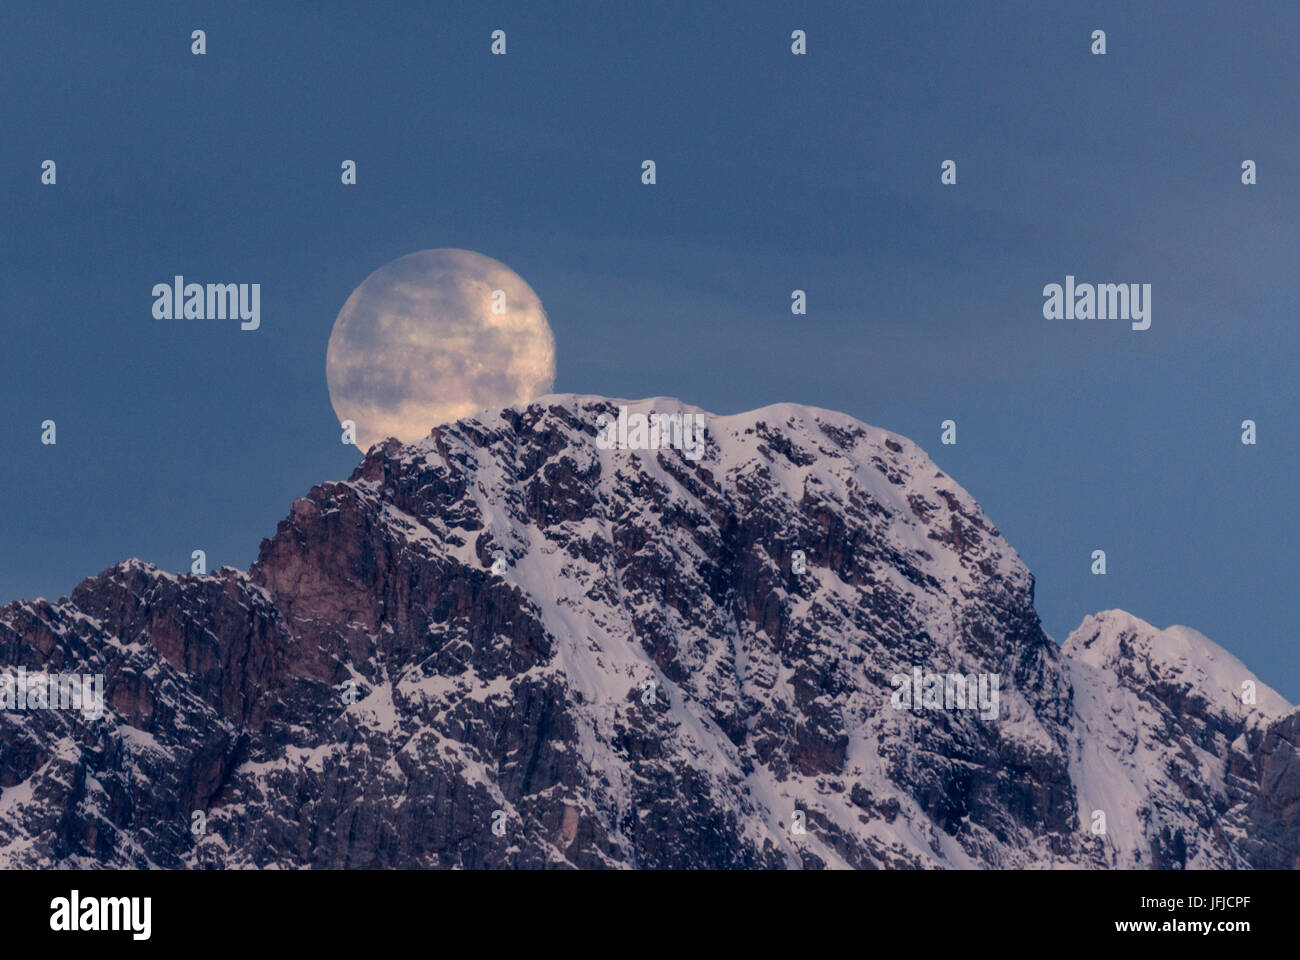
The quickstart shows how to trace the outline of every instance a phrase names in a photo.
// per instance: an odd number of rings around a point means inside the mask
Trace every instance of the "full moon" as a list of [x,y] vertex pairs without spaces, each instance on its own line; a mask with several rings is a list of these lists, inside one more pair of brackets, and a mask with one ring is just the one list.
[[538,296],[523,279],[499,261],[472,251],[444,248],[416,252],[390,262],[369,275],[348,298],[336,318],[327,348],[326,375],[332,404],[339,421],[353,420],[357,446],[363,450],[388,436],[410,443],[427,436],[433,427],[490,408],[525,403],[551,391],[555,375],[555,340]]

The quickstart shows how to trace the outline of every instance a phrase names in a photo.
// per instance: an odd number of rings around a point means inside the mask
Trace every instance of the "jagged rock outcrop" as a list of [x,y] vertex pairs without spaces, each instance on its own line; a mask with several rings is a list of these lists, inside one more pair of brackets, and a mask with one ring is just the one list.
[[[1043,632],[1033,606],[1033,579],[975,502],[908,440],[829,411],[784,404],[732,417],[708,417],[706,452],[601,449],[597,417],[617,415],[617,400],[564,395],[439,427],[417,445],[376,444],[347,482],[321,484],[296,501],[250,570],[177,577],[131,560],[82,583],[67,600],[0,607],[0,668],[103,674],[105,714],[0,709],[0,865],[212,867],[743,867],[1296,866],[1300,787],[1296,713],[1262,683],[1254,705],[1233,696],[1253,674],[1193,630],[1158,630],[1117,610],[1089,618],[1061,649]],[[912,672],[999,678],[996,717],[974,709],[898,709],[894,676]],[[700,413],[663,398],[628,405],[633,412]],[[1094,810],[1106,812],[1106,833],[1093,833]]]

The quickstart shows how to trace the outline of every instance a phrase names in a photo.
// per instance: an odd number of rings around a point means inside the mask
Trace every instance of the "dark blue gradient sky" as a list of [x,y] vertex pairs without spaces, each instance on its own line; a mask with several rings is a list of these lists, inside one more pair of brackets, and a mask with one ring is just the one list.
[[[1299,700],[1297,548],[1300,159],[1300,7],[1290,3],[890,3],[479,3],[444,12],[429,4],[5,4],[0,13],[0,272],[5,292],[0,376],[6,461],[0,480],[0,600],[66,594],[80,579],[130,555],[181,571],[199,546],[211,565],[247,566],[297,494],[348,473],[357,459],[341,446],[323,375],[327,337],[340,306],[366,275],[395,257],[432,246],[476,249],[511,266],[539,293],[557,335],[558,390],[635,397],[670,394],[722,414],[787,400],[829,407],[912,437],[978,499],[1038,578],[1038,610],[1058,640],[1094,610],[1120,606],[1160,626],[1183,622],[1227,647],[1291,700]],[[244,334],[236,322],[153,320],[151,287],[178,272],[198,282],[261,282],[262,329]],[[1065,279],[1153,284],[1152,329],[1136,334],[1122,321],[1044,321],[1041,288]],[[489,33],[507,29],[509,55],[489,56]],[[808,31],[809,55],[790,55],[790,30]],[[957,420],[959,445],[939,445],[939,423]],[[39,184],[41,160],[58,161],[58,186]],[[339,184],[341,160],[358,161],[358,186]],[[808,316],[789,313],[793,288],[808,290]],[[1259,422],[1258,446],[1239,443],[1242,419]],[[1109,575],[1091,576],[1089,553],[1107,550]],[[58,446],[38,443],[43,419],[58,421]],[[958,185],[939,185],[943,159],[958,161]],[[1089,54],[1092,29],[1107,30],[1108,55]],[[1258,162],[1258,186],[1240,184],[1241,160]],[[640,185],[641,160],[657,161],[658,185]],[[190,55],[193,28],[207,30],[207,56]]]

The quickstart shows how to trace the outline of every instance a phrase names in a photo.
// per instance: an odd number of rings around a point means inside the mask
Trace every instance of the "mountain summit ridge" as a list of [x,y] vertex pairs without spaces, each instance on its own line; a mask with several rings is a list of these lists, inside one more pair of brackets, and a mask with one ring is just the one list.
[[[1213,642],[1171,672],[1167,632],[1113,610],[1088,618],[1060,648],[1043,631],[1033,606],[1033,577],[971,496],[911,441],[837,412],[788,403],[721,418],[667,397],[632,401],[562,394],[441,425],[412,445],[389,439],[372,446],[348,480],[319,484],[295,501],[248,571],[176,576],[130,560],[85,581],[66,599],[0,607],[0,666],[105,673],[106,714],[95,722],[61,711],[0,713],[0,865],[168,867],[1234,867],[1299,865],[1300,715]],[[623,405],[634,413],[703,413],[708,443],[697,461],[673,449],[600,449],[597,422]],[[998,677],[998,717],[962,710],[896,709],[891,679],[917,669],[927,674]],[[1224,700],[1246,680],[1258,684],[1256,704]],[[1110,652],[1147,651],[1142,670]]]

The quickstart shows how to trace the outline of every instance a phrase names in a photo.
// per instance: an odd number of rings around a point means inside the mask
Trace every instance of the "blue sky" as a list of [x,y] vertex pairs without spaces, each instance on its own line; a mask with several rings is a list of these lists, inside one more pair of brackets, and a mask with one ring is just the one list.
[[[323,373],[326,342],[339,307],[369,272],[406,253],[439,246],[477,250],[512,267],[539,293],[556,335],[559,391],[680,398],[722,414],[787,400],[833,408],[912,437],[976,497],[1038,578],[1038,611],[1058,640],[1094,610],[1120,606],[1160,626],[1183,622],[1230,649],[1292,701],[1300,700],[1297,590],[1297,225],[1300,221],[1300,8],[1288,3],[912,4],[491,4],[444,12],[426,4],[7,4],[0,14],[0,179],[5,195],[0,270],[7,296],[0,375],[8,465],[0,476],[0,599],[65,595],[79,580],[131,555],[180,571],[200,546],[210,563],[246,567],[296,496],[355,465],[339,441]],[[228,321],[155,321],[150,290],[178,272],[200,282],[261,282],[262,329],[247,334]],[[1044,321],[1041,288],[1070,274],[1082,281],[1152,283],[1152,329],[1134,333],[1124,321]],[[508,56],[489,56],[489,34],[507,30]],[[808,56],[789,54],[792,29],[808,31]],[[809,292],[806,318],[788,311],[793,288]],[[939,445],[939,423],[957,420],[958,445]],[[58,446],[38,443],[43,419],[58,421]],[[1257,420],[1259,444],[1241,445],[1239,423]],[[358,185],[339,184],[342,160],[358,162]],[[957,186],[939,184],[942,160],[958,162]],[[1240,184],[1241,160],[1257,161],[1259,184]],[[58,162],[57,186],[39,184],[43,159]],[[207,55],[190,55],[192,29],[207,30]],[[1090,32],[1105,29],[1109,53],[1090,55]],[[1108,553],[1108,576],[1091,576],[1089,555]],[[658,184],[640,184],[642,160],[656,160]]]

